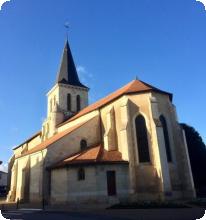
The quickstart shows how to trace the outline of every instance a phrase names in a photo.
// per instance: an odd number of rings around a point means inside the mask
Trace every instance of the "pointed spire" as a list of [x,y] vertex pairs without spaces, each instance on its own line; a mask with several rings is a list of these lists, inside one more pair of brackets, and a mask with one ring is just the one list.
[[69,45],[68,40],[66,40],[60,65],[60,67],[57,78],[57,83],[69,84],[70,85],[82,87],[87,88],[87,87],[80,82],[75,65],[73,59],[71,51]]

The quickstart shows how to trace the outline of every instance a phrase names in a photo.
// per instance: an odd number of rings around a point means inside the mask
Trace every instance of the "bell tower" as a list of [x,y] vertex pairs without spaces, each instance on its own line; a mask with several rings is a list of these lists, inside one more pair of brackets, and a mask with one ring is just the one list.
[[89,88],[84,85],[80,82],[74,62],[70,48],[68,40],[66,40],[64,47],[59,70],[57,76],[56,82],[54,86],[47,94],[47,118],[44,122],[42,128],[42,136],[43,140],[47,139],[56,133],[56,127],[61,123],[74,115],[84,108],[88,105],[88,94]]

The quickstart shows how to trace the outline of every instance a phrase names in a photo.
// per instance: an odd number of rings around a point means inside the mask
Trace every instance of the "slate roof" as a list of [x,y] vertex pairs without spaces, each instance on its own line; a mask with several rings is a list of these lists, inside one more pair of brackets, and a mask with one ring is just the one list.
[[117,163],[124,163],[128,164],[128,161],[126,161],[122,159],[122,155],[119,151],[115,150],[109,151],[105,150],[100,144],[94,147],[89,147],[86,149],[77,153],[76,153],[61,161],[49,168],[55,169],[53,168],[58,168],[66,166],[83,165],[90,164],[94,164]]
[[59,83],[67,84],[80,87],[87,88],[88,90],[88,87],[87,87],[80,82],[77,72],[72,55],[68,41],[68,39],[65,44],[61,61],[59,71],[58,73],[56,82]]
[[98,109],[108,104],[123,95],[137,93],[153,92],[152,91],[168,95],[171,101],[172,101],[172,94],[159,89],[155,87],[140,80],[134,80],[127,84],[123,87],[105,97],[83,109],[78,113],[74,116],[68,120],[59,125],[59,127],[82,116],[88,113]]

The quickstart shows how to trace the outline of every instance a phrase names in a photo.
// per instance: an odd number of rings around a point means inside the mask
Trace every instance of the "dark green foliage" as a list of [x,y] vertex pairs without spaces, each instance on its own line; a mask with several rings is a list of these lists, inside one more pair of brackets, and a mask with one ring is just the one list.
[[204,198],[199,198],[192,201],[189,201],[188,204],[190,205],[199,206],[197,207],[202,207],[206,208],[206,199]]
[[205,173],[206,165],[206,147],[199,133],[192,127],[186,124],[181,124],[183,128],[185,131],[187,142],[189,154],[191,165],[193,176],[195,186],[197,193],[198,196],[206,196],[206,177]]

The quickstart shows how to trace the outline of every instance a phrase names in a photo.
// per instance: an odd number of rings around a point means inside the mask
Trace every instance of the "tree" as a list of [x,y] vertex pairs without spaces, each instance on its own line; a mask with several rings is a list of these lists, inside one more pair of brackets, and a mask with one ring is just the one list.
[[191,166],[194,182],[198,197],[199,196],[205,196],[206,194],[206,175],[204,174],[206,166],[206,146],[203,141],[199,133],[192,127],[188,125],[183,123],[182,126],[185,131],[186,138],[187,142],[189,155],[190,159]]

